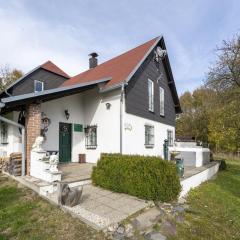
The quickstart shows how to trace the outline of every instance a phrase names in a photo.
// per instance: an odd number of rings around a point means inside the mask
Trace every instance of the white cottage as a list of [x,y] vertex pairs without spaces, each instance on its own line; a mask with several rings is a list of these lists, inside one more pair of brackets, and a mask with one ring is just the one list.
[[[164,140],[167,139],[172,146],[175,136],[175,117],[181,110],[177,93],[163,37],[160,36],[116,57],[98,65],[96,53],[90,54],[89,69],[73,77],[69,76],[54,64],[49,61],[41,65],[25,75],[7,88],[1,95],[1,115],[15,122],[25,126],[26,136],[25,143],[26,159],[26,171],[29,175],[30,155],[31,148],[37,136],[43,135],[45,139],[43,147],[47,152],[59,152],[59,160],[63,163],[85,161],[91,163],[96,163],[102,153],[115,153],[163,156],[163,148]],[[12,152],[21,150],[22,143],[21,130],[9,123],[1,122],[1,140],[0,153],[7,156]]]

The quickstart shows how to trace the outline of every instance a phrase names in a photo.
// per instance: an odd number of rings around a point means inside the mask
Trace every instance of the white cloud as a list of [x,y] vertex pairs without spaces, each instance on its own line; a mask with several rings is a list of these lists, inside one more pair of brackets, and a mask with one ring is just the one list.
[[239,21],[238,1],[225,1],[220,5],[217,0],[209,1],[205,0],[199,1],[184,0],[180,1],[153,0],[133,1],[122,0],[117,2],[108,0],[96,0],[68,2],[61,0],[50,1],[44,0],[35,2],[28,0],[10,0],[0,3],[0,65],[8,64],[13,67],[21,69],[26,72],[47,60],[51,60],[72,76],[88,68],[88,54],[93,51],[100,53],[99,60],[101,62],[117,55],[162,33],[164,35],[177,87],[180,93],[186,90],[191,90],[200,85],[208,68],[209,64],[214,58],[212,50],[221,39],[230,37],[237,29]]
[[[21,14],[16,17],[16,13],[19,11],[19,7],[16,9],[13,8],[9,9],[0,9],[0,30],[2,34],[1,36],[0,53],[1,51],[0,63],[1,65],[8,64],[12,66],[21,69],[25,72],[48,60],[51,60],[71,74],[79,73],[85,66],[83,59],[85,54],[83,50],[84,46],[78,41],[75,38],[71,37],[74,30],[71,26],[58,24],[55,28],[48,29],[49,27],[44,21],[37,21],[34,19],[30,18],[25,10],[21,9]],[[78,59],[76,59],[76,54],[80,55]]]

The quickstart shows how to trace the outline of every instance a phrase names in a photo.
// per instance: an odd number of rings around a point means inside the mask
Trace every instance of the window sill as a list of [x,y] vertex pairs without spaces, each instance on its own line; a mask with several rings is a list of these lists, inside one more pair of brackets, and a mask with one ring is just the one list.
[[154,148],[154,144],[145,144],[145,148]]
[[94,150],[98,147],[96,146],[86,146],[86,149],[91,150],[91,149]]

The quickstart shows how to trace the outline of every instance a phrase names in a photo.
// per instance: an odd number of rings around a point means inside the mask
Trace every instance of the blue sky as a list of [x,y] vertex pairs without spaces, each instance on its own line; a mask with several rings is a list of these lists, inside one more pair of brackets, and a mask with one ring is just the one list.
[[68,1],[62,0],[43,0],[39,1],[29,0],[0,0],[0,66],[7,64],[11,67],[16,67],[26,72],[50,59],[68,73],[74,75],[88,68],[88,54],[93,51],[99,52],[100,63],[155,37],[162,34],[165,39],[172,69],[179,94],[187,90],[192,90],[201,84],[211,63],[214,62],[216,45],[220,45],[223,39],[230,39],[235,33],[240,31],[240,1],[236,0],[194,0],[179,1],[163,0],[120,0],[116,1],[110,0],[72,0]]

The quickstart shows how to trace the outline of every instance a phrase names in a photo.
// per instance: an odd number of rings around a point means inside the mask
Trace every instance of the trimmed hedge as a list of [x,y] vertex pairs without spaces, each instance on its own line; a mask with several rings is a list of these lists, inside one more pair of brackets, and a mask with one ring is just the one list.
[[96,167],[93,168],[92,176],[92,180],[94,184],[115,192],[126,193],[146,200],[163,201],[170,201],[177,198],[181,190],[180,181],[176,169],[176,165],[170,162],[163,160],[158,157],[131,155],[109,154],[102,154],[101,158],[98,162]]

